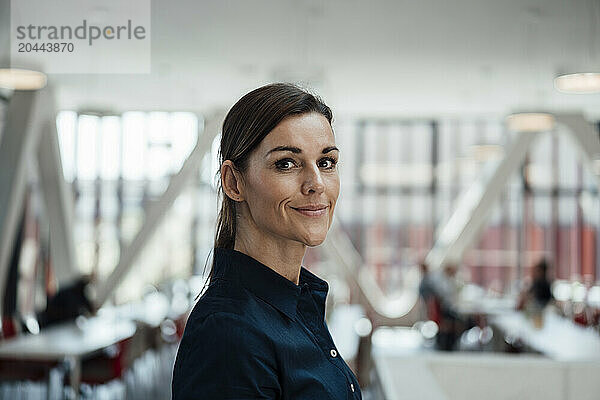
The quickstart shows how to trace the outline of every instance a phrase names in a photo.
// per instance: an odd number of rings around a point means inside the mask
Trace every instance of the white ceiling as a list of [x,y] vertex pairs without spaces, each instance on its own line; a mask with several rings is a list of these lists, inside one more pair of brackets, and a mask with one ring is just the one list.
[[[56,88],[60,108],[96,108],[116,110],[143,109],[191,110],[206,112],[218,107],[227,107],[248,90],[274,80],[308,81],[326,100],[338,115],[383,116],[500,115],[516,110],[582,111],[592,118],[600,119],[600,95],[566,95],[554,91],[552,79],[561,70],[600,70],[600,0],[427,0],[381,1],[336,0],[234,1],[153,0],[152,5],[152,73],[148,75],[50,75],[50,81]],[[1,50],[6,51],[7,40],[2,40]]]

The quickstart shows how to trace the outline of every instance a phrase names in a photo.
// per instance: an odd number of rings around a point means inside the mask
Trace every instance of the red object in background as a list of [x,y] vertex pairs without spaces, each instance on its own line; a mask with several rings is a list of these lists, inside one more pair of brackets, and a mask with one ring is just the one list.
[[83,360],[81,382],[93,385],[104,384],[116,378],[122,378],[124,373],[130,366],[127,361],[131,357],[128,353],[132,338],[128,338],[119,342],[114,345],[116,351],[112,354],[105,352]]
[[17,332],[17,325],[15,320],[11,317],[3,317],[2,320],[2,339],[7,339],[16,336]]
[[596,231],[594,227],[584,226],[582,230],[581,247],[582,247],[581,264],[581,275],[585,277],[585,276],[589,276],[589,279],[593,281],[596,279],[595,269],[596,261]]
[[175,323],[177,335],[180,339],[182,338],[187,320],[190,313],[186,313],[174,320]]
[[573,317],[573,321],[577,324],[581,325],[585,327],[592,326],[596,326],[600,325],[600,309],[589,306],[585,308],[580,312],[576,312]]
[[583,326],[587,326],[589,325],[589,321],[587,319],[585,312],[577,314],[576,314],[573,319],[575,323]]
[[112,359],[113,374],[115,378],[121,378],[124,372],[127,368],[125,357],[127,350],[127,348],[131,340],[132,339],[128,338],[119,342],[117,345],[118,349],[118,355]]
[[441,323],[441,305],[438,299],[434,297],[431,297],[427,302],[427,316],[429,320],[434,321],[439,327]]

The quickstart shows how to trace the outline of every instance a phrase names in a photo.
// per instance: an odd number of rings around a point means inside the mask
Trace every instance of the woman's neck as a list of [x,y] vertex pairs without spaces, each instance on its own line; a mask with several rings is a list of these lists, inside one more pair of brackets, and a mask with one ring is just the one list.
[[292,282],[297,285],[299,280],[301,265],[307,246],[296,241],[288,240],[282,238],[278,240],[266,235],[253,234],[243,229],[237,231],[235,242],[234,250],[241,252],[257,260]]

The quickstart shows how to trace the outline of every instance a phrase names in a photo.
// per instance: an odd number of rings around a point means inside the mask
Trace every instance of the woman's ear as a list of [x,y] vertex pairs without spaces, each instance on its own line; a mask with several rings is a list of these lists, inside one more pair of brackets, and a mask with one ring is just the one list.
[[224,193],[230,198],[235,201],[244,201],[243,192],[243,184],[242,177],[240,172],[236,170],[235,166],[231,160],[226,160],[222,163],[220,172],[221,174],[221,182]]

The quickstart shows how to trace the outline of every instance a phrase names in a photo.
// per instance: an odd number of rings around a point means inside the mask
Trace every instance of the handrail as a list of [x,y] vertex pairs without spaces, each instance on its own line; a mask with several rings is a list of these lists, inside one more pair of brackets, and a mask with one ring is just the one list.
[[362,257],[338,222],[334,221],[329,231],[327,239],[323,244],[323,250],[334,260],[334,264],[339,268],[339,272],[343,274],[345,279],[358,291],[360,303],[367,308],[367,312],[371,317],[375,325],[395,326],[400,325],[412,325],[416,320],[414,313],[418,312],[416,305],[418,304],[418,273],[409,274],[405,280],[406,284],[400,296],[396,298],[391,298],[385,294],[376,281],[373,275],[364,265]]

